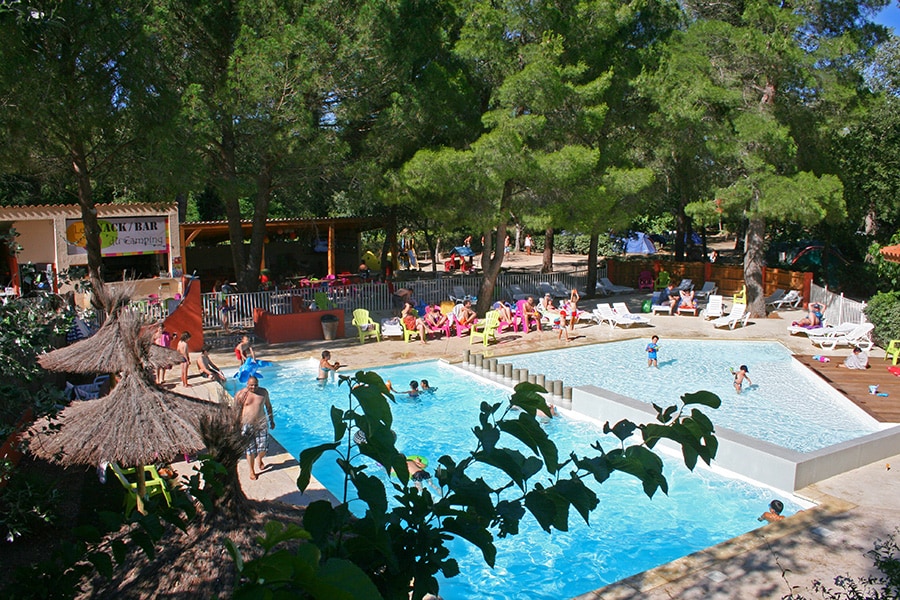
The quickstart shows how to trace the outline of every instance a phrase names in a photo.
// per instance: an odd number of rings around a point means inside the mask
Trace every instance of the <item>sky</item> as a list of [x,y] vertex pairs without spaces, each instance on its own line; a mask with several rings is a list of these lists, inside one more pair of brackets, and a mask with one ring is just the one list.
[[893,0],[889,5],[876,16],[874,20],[878,23],[886,26],[894,28],[895,35],[900,35],[900,0]]

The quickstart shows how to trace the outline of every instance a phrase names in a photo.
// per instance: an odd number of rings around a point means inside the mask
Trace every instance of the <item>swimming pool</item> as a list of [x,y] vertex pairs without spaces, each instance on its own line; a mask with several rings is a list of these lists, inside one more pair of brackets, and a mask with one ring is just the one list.
[[[670,495],[657,494],[652,501],[645,496],[638,481],[618,473],[602,486],[593,486],[602,503],[592,515],[590,528],[573,512],[569,532],[546,533],[529,517],[523,518],[520,534],[496,541],[498,551],[496,568],[486,567],[478,550],[459,539],[452,544],[453,555],[460,561],[461,575],[441,582],[441,595],[448,600],[477,597],[504,598],[564,598],[578,595],[731,538],[760,526],[756,519],[774,495],[770,490],[717,475],[707,470],[687,471],[677,458],[666,458],[666,473],[670,486]],[[458,369],[435,362],[375,369],[383,378],[392,380],[398,389],[407,389],[409,380],[426,378],[438,389],[434,395],[426,395],[418,402],[399,402],[392,406],[398,447],[403,453],[424,455],[433,462],[444,453],[459,458],[473,449],[476,441],[470,430],[478,423],[478,406],[481,401],[502,401],[509,397],[508,389],[472,378]],[[331,440],[332,432],[329,410],[332,405],[347,407],[347,389],[330,382],[322,389],[314,382],[316,360],[285,363],[263,370],[262,384],[270,391],[278,425],[274,435],[295,457],[304,448]],[[616,443],[591,422],[564,418],[546,424],[563,457],[573,448],[585,455],[590,443],[602,438],[607,449]],[[339,492],[343,480],[332,456],[321,459],[313,473],[330,491]],[[786,515],[801,508],[790,499],[780,496],[787,503]]]
[[[717,427],[723,427],[800,452],[809,452],[881,430],[882,426],[795,360],[783,345],[771,342],[723,341],[663,339],[659,344],[659,369],[648,368],[646,349],[651,333],[646,338],[513,356],[501,360],[534,373],[543,373],[550,379],[562,379],[567,386],[594,385],[641,401],[672,404],[682,393],[703,389],[719,394],[723,405],[716,411],[714,422]],[[731,370],[743,365],[749,366],[749,376],[754,385],[739,395],[734,391]]]

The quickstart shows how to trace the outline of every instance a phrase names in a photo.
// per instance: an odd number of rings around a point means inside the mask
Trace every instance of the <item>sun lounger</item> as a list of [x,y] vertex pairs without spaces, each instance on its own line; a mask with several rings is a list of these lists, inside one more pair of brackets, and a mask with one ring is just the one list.
[[704,299],[714,294],[716,294],[717,290],[717,286],[714,282],[706,281],[703,286],[700,290],[695,290],[695,297],[698,299]]
[[792,325],[787,328],[791,335],[796,335],[819,336],[827,334],[842,333],[848,333],[854,329],[857,325],[856,323],[844,323],[834,326],[827,324],[814,326]]
[[798,308],[803,299],[803,298],[799,291],[795,290],[790,290],[781,298],[771,303],[774,309],[780,309],[785,306],[789,306],[793,308]]
[[827,332],[820,335],[810,335],[809,338],[812,343],[823,348],[834,350],[838,345],[859,346],[864,351],[869,352],[874,344],[870,338],[871,333],[874,328],[873,323],[863,323],[858,325],[852,330],[848,332],[836,332],[838,331]]
[[613,310],[621,321],[630,321],[634,324],[650,324],[650,318],[640,314],[631,313],[625,302],[613,303]]
[[632,287],[617,285],[612,283],[609,278],[603,277],[599,279],[598,285],[602,285],[604,289],[608,290],[611,294],[626,293],[630,293],[636,291]]
[[714,320],[712,323],[714,327],[729,327],[729,329],[734,329],[738,324],[745,325],[749,318],[749,312],[746,311],[746,305],[741,303],[733,303],[729,314]]
[[722,295],[713,294],[709,296],[709,300],[706,307],[701,311],[700,316],[705,319],[716,319],[724,316],[723,299]]

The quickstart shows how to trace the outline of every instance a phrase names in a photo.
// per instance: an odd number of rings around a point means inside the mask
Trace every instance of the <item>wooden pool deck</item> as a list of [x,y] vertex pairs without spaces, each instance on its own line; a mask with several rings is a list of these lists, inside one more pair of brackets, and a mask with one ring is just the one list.
[[[794,355],[797,359],[816,373],[838,391],[844,395],[878,421],[884,423],[900,423],[900,377],[894,375],[887,370],[891,363],[880,358],[870,358],[868,370],[849,369],[842,367],[843,358],[839,356],[832,356],[830,362],[823,363],[813,359],[812,355]],[[887,397],[869,394],[869,385],[878,385],[878,393],[888,393]]]

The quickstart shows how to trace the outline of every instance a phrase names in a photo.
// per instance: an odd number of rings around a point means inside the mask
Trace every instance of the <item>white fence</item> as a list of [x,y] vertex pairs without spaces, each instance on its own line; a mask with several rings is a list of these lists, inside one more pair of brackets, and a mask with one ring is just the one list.
[[837,294],[815,284],[811,284],[810,301],[825,304],[825,322],[835,325],[843,323],[862,323],[867,321],[864,312],[867,303],[846,298],[843,293]]
[[[204,329],[222,327],[226,318],[229,327],[253,328],[253,310],[259,308],[277,314],[291,313],[299,301],[307,306],[319,295],[317,306],[323,303],[323,295],[338,308],[342,309],[349,315],[355,308],[365,308],[374,313],[389,313],[396,309],[397,299],[390,293],[386,284],[377,282],[367,283],[286,289],[221,295],[214,293],[202,294],[203,323]],[[437,303],[459,296],[457,288],[462,288],[463,294],[475,298],[480,290],[482,279],[481,275],[455,275],[395,282],[395,288],[412,289],[414,302]],[[568,288],[584,290],[587,274],[585,270],[545,274],[521,273],[501,273],[493,292],[493,299],[508,299],[508,286],[517,285],[527,293],[537,293],[537,285],[541,282],[561,282]],[[606,276],[605,267],[598,269],[598,278]]]

